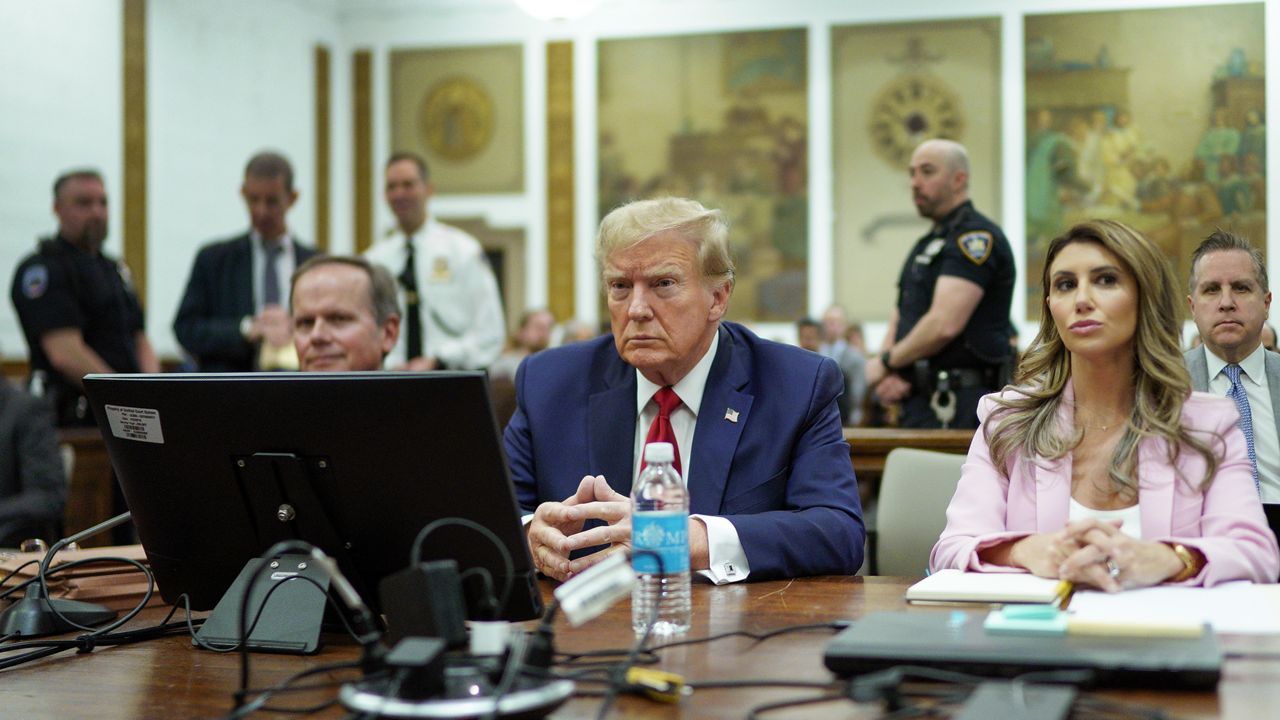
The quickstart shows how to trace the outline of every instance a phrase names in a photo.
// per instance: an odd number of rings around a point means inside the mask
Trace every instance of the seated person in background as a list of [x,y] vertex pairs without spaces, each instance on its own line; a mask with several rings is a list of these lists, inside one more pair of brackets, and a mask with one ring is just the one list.
[[524,313],[517,331],[506,349],[488,369],[490,379],[505,378],[514,378],[519,363],[527,356],[545,349],[550,345],[551,333],[555,323],[554,317],[547,309],[535,309]]
[[558,345],[565,345],[593,339],[600,336],[601,333],[589,323],[583,321],[576,318],[571,318],[562,324],[560,341]]
[[[692,568],[717,583],[806,575],[854,573],[862,563],[865,534],[855,480],[836,402],[843,386],[839,369],[831,359],[762,339],[740,324],[723,321],[735,280],[726,227],[721,214],[689,199],[668,198],[635,202],[613,210],[601,223],[594,252],[602,270],[613,335],[545,351],[525,359],[516,375],[517,409],[503,440],[520,506],[534,513],[526,534],[536,569],[562,581],[631,544],[629,490],[639,471],[643,448],[649,437],[675,437],[676,465],[686,479],[691,503],[689,538]],[[585,556],[578,551],[606,546]]]
[[1126,226],[1107,220],[1079,224],[1050,243],[1043,278],[1046,307],[1037,337],[1024,356],[1013,390],[986,396],[980,406],[980,423],[947,514],[947,525],[932,553],[930,567],[990,572],[1029,572],[1113,591],[1168,582],[1207,586],[1238,579],[1269,583],[1280,571],[1280,554],[1253,487],[1252,470],[1233,401],[1193,391],[1178,347],[1181,325],[1175,281],[1168,263],[1155,245]]
[[58,539],[67,493],[67,484],[49,403],[20,391],[4,378],[0,376],[0,547],[17,547],[23,540],[37,537],[50,542]]
[[384,359],[394,346],[399,334],[400,318],[395,281],[386,269],[361,258],[338,256],[317,256],[307,261],[294,272],[291,282],[290,310],[294,328],[294,342],[302,371],[380,371]]
[[797,336],[797,345],[806,350],[816,353],[820,352],[822,336],[822,325],[812,318],[805,317],[796,322]]

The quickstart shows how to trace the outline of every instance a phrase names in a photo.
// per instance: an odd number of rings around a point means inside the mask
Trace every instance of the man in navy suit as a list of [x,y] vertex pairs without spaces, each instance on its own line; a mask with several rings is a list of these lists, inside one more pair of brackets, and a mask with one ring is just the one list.
[[201,371],[218,372],[297,368],[290,318],[286,309],[290,276],[296,268],[315,254],[314,250],[298,242],[287,229],[286,214],[298,198],[289,161],[277,152],[257,153],[246,166],[241,192],[252,220],[249,233],[208,244],[199,251],[173,326],[179,342],[193,357]]
[[691,567],[716,583],[805,575],[855,573],[862,563],[865,532],[847,443],[843,439],[837,399],[843,389],[841,371],[831,359],[762,339],[743,326],[723,320],[734,283],[734,270],[722,215],[691,200],[670,198],[635,202],[612,211],[601,224],[596,246],[608,300],[613,335],[537,353],[522,362],[516,378],[518,410],[505,431],[505,445],[520,505],[533,514],[526,533],[536,568],[563,581],[630,544],[630,487],[637,474],[647,431],[659,413],[655,396],[674,392],[680,403],[669,414],[691,499],[689,530]]

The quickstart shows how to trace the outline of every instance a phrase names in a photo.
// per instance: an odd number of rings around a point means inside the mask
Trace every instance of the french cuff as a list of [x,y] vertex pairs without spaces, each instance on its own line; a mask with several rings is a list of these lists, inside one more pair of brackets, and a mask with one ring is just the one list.
[[747,579],[750,569],[735,526],[730,521],[722,517],[696,514],[691,516],[700,520],[705,524],[707,533],[709,568],[697,572],[717,585],[739,582]]

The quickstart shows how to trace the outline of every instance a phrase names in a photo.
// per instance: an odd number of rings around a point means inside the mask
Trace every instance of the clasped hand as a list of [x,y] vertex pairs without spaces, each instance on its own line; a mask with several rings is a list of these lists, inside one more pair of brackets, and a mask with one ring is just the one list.
[[[527,535],[530,552],[536,569],[546,575],[560,581],[568,580],[615,552],[629,550],[631,543],[631,499],[610,487],[603,476],[585,476],[574,495],[561,502],[549,502],[539,505],[528,528]],[[602,550],[571,560],[570,555],[578,549],[606,545]],[[588,520],[602,520],[605,524],[583,530]]]
[[1010,564],[1023,567],[1038,576],[1056,578],[1094,587],[1110,592],[1159,584],[1179,571],[1182,565],[1176,554],[1164,543],[1133,538],[1119,531],[1119,522],[1090,520],[1069,523],[1062,531],[1029,535],[1013,544],[1009,556]]

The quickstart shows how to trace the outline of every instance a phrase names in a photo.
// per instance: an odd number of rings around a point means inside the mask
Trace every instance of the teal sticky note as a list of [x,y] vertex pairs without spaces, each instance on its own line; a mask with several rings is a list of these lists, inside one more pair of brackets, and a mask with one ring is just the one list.
[[[1024,609],[1011,615],[1008,611],[1014,608],[1004,608],[1006,609],[991,611],[984,622],[984,630],[990,634],[1027,635],[1065,635],[1067,631],[1067,613],[1053,609],[1053,614],[1028,612]],[[1018,617],[1020,611],[1024,615]]]

